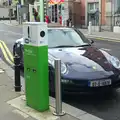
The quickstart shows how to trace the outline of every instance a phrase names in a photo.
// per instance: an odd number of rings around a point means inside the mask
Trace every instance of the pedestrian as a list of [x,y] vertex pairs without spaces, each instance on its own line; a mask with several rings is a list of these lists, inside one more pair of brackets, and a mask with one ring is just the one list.
[[51,22],[50,21],[49,16],[46,15],[45,17],[45,21],[47,24]]
[[39,15],[35,8],[33,8],[33,12],[34,18],[36,22],[40,22],[40,20]]
[[66,23],[67,21],[67,27],[69,27],[69,19],[67,19]]
[[69,18],[69,26],[72,27],[72,20],[73,19]]
[[59,22],[61,26],[62,24],[62,16],[59,16]]
[[68,18],[67,22],[67,26],[70,27],[72,26],[72,19],[70,18]]

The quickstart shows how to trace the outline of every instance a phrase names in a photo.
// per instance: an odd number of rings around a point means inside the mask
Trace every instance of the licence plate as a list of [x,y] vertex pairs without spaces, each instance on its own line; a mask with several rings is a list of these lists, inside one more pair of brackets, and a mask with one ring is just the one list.
[[93,81],[89,81],[88,86],[90,87],[94,87],[107,86],[112,84],[110,79],[105,79],[107,80],[99,80]]

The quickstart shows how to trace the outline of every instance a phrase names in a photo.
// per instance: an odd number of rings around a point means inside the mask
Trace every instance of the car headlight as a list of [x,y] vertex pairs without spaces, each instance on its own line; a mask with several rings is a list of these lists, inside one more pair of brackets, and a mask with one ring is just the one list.
[[[61,64],[61,72],[62,74],[66,74],[68,72],[67,67],[62,61]],[[49,60],[49,64],[50,62],[53,67],[54,67],[54,60],[50,61],[52,60]]]
[[61,63],[61,73],[63,74],[67,73],[67,66],[63,63]]
[[120,69],[120,63],[119,59],[113,56],[111,56],[110,61],[113,66],[118,69]]

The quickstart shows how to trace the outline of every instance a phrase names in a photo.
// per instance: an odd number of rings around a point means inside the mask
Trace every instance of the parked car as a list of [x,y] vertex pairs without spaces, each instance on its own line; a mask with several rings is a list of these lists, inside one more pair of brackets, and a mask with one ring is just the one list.
[[[74,28],[63,28],[65,27],[58,28],[54,28],[50,27],[49,29],[48,27],[48,51],[49,75],[50,91],[54,92],[54,66],[53,62],[55,58],[60,58],[61,60],[61,75],[62,91],[66,93],[78,93],[85,92],[89,93],[109,91],[119,88],[120,84],[120,61],[115,57],[111,55],[105,51],[101,49],[96,48],[94,44],[93,45],[94,41],[86,38],[78,29]],[[13,53],[19,55],[21,59],[21,67],[24,67],[24,61],[23,57],[24,49],[24,42],[23,38],[22,38],[15,41]]]

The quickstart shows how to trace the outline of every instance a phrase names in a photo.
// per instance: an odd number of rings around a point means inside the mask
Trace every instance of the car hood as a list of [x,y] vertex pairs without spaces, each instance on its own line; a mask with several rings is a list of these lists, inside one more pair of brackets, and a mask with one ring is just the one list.
[[[113,71],[113,67],[110,63],[109,61],[111,56],[112,55],[110,55],[106,52],[93,46],[87,46],[85,47],[81,47],[65,48],[53,48],[49,49],[49,59],[51,59],[50,56],[57,58],[60,58],[62,62],[63,62],[69,66],[69,68],[71,68],[76,71],[78,71],[82,73],[82,72],[86,73],[85,72],[105,71],[110,73],[110,71]],[[23,38],[16,40],[17,44],[19,41],[22,45],[23,43],[24,45]]]
[[75,69],[73,70],[78,71],[82,73],[83,72],[104,71],[108,72],[112,71],[112,66],[109,61],[109,59],[110,55],[103,51],[92,46],[87,47],[73,48],[59,48],[49,49],[49,54],[55,57],[56,58],[60,58],[62,62],[63,62],[70,68]]
[[[88,79],[96,79],[107,78],[115,74],[120,74],[120,72],[119,70],[114,68],[112,64],[110,64],[111,55],[104,51],[93,46],[87,46],[85,47],[80,47],[62,48],[49,48],[48,50],[49,54],[49,63],[53,61],[56,58],[60,58],[62,62],[66,64],[69,72],[66,74],[62,75],[64,79],[70,79],[79,80],[80,78],[85,80]],[[19,42],[24,45],[23,38],[16,41],[17,43]]]

